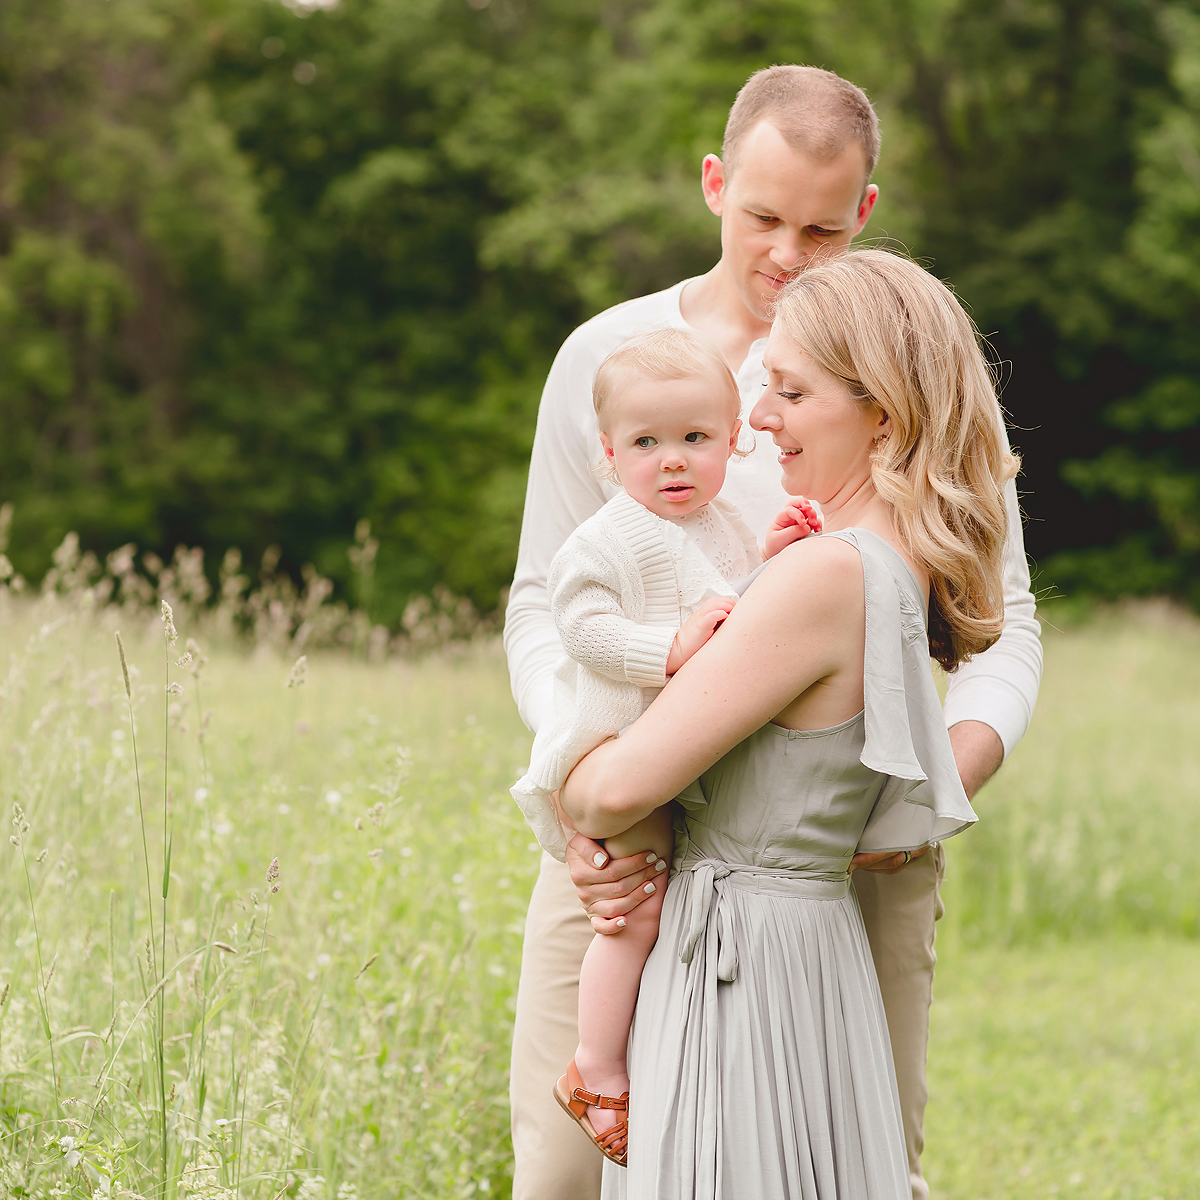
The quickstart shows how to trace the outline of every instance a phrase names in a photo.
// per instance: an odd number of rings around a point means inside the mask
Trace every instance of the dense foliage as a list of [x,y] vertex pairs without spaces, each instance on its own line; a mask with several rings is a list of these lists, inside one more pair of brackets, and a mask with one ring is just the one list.
[[[0,495],[16,505],[9,553],[18,569],[36,578],[68,529],[102,555],[129,541],[167,556],[178,543],[206,547],[211,569],[232,544],[255,556],[276,545],[293,574],[309,561],[390,622],[412,594],[442,584],[489,608],[511,572],[540,381],[561,338],[591,311],[709,267],[718,253],[717,229],[695,186],[700,156],[717,147],[727,105],[748,73],[772,61],[820,62],[864,84],[884,116],[883,201],[872,229],[898,238],[957,286],[1006,363],[1006,399],[1026,461],[1030,549],[1061,584],[1109,592],[1173,589],[1200,599],[1200,347],[1200,7],[1133,0],[1023,0],[984,6],[961,0],[836,5],[830,0],[345,0],[331,8],[253,0],[12,0],[0,10]],[[379,546],[373,574],[346,558],[364,518]]]

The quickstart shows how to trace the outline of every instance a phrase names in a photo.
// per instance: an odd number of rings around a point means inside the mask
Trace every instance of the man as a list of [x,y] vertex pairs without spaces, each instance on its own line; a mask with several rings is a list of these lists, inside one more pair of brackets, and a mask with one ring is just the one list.
[[[634,332],[663,327],[694,328],[719,348],[737,377],[745,419],[767,381],[762,362],[772,296],[814,259],[846,247],[867,223],[879,194],[870,179],[880,151],[877,118],[865,94],[836,75],[811,67],[779,66],[756,73],[739,93],[727,123],[721,158],[707,155],[702,166],[703,197],[721,221],[721,259],[706,275],[615,307],[586,322],[567,339],[550,371],[539,411],[518,562],[504,633],[515,697],[525,723],[535,731],[550,714],[554,665],[561,653],[545,586],[550,560],[573,529],[599,509],[616,489],[591,473],[600,445],[591,399],[592,376],[606,355]],[[514,1035],[511,1085],[515,1157],[514,1200],[591,1200],[598,1195],[601,1157],[557,1110],[550,1088],[575,1050],[579,964],[593,932],[575,889],[580,888],[595,915],[613,916],[662,875],[640,858],[609,863],[598,845],[578,836],[569,847],[567,867],[544,854],[527,921]],[[940,848],[916,855],[857,855],[854,880],[879,976],[895,1057],[914,1200],[929,1195],[921,1173],[926,1051],[942,856]],[[1010,527],[1005,566],[1005,631],[998,644],[954,675],[945,707],[952,745],[967,794],[973,794],[995,771],[1028,727],[1040,679],[1041,649],[1014,485],[1008,485]],[[769,437],[765,447],[730,466],[724,493],[761,535],[785,499]]]

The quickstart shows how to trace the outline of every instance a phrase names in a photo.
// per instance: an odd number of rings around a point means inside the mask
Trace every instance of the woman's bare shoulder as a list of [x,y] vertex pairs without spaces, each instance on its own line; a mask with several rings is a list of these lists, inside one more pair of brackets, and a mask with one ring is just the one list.
[[774,577],[778,584],[829,595],[835,599],[845,599],[857,592],[861,597],[863,573],[860,553],[854,545],[840,538],[816,536],[794,543],[775,556],[759,578],[763,581]]
[[861,557],[855,547],[842,539],[814,537],[792,544],[773,558],[740,600],[738,607],[765,617],[766,613],[792,614],[802,610],[811,621],[836,624],[860,622],[864,603],[864,587]]

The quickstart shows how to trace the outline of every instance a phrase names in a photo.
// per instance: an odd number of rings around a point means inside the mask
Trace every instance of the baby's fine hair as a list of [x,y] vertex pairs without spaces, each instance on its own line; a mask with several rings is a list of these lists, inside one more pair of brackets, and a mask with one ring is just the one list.
[[606,406],[634,379],[665,381],[693,378],[711,378],[715,384],[728,390],[734,419],[740,414],[741,400],[734,376],[719,351],[695,333],[684,329],[664,328],[635,335],[624,342],[608,355],[598,369],[593,386],[593,404],[602,429]]

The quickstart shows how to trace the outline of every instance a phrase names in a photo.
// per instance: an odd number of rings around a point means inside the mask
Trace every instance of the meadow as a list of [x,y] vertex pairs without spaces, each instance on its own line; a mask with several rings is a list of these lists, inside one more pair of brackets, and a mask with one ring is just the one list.
[[[149,606],[105,604],[78,588],[33,599],[0,593],[0,775],[11,822],[0,888],[0,1194],[25,1197],[163,1196],[233,1199],[506,1196],[510,1185],[506,1065],[525,907],[539,857],[506,792],[529,753],[496,640],[485,638],[420,656],[387,654],[367,637],[354,649],[311,650],[302,664],[287,638],[241,638],[195,609],[176,606],[177,642]],[[1180,1200],[1200,1193],[1198,905],[1191,849],[1200,834],[1200,625],[1166,607],[1106,612],[1047,635],[1047,673],[1033,731],[977,803],[981,826],[951,844],[931,1049],[927,1168],[936,1197],[952,1200],[1039,1196]],[[128,668],[127,685],[114,633],[120,630]]]

